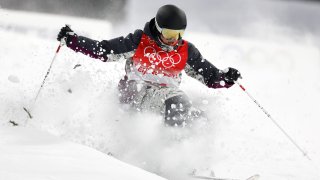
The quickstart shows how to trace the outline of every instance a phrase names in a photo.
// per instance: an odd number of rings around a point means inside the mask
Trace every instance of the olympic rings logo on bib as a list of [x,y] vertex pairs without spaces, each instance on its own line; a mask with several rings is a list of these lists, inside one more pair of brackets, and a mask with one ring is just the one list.
[[179,53],[175,53],[171,55],[168,53],[164,51],[159,51],[157,52],[154,47],[148,46],[144,49],[144,56],[147,57],[148,57],[149,62],[154,65],[158,65],[161,63],[164,68],[169,68],[173,67],[181,62],[181,56]]

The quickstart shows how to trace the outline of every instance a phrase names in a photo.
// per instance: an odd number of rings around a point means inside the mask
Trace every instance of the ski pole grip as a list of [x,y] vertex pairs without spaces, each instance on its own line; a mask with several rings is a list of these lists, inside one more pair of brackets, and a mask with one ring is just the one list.
[[65,37],[61,39],[60,42],[60,43],[56,51],[56,54],[59,52],[62,46],[66,45],[66,37]]
[[59,49],[58,47],[57,53],[61,46],[67,45],[66,44],[66,37],[65,37],[61,39],[60,42]]

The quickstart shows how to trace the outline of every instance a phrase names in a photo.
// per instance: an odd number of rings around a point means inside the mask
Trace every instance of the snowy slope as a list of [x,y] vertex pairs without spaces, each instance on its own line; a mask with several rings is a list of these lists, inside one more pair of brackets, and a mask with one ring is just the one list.
[[[124,72],[124,60],[117,63],[103,63],[75,53],[64,47],[55,63],[37,102],[34,104],[34,99],[53,56],[58,43],[54,39],[54,33],[44,37],[37,33],[25,33],[10,29],[0,21],[0,38],[2,42],[0,50],[0,98],[0,126],[9,126],[8,120],[12,120],[29,128],[40,129],[65,139],[94,148],[107,154],[111,154],[118,159],[170,179],[186,179],[185,175],[194,169],[213,169],[218,176],[244,178],[257,173],[261,174],[261,179],[294,180],[306,179],[311,180],[319,180],[318,168],[320,163],[319,118],[320,85],[317,80],[320,75],[320,61],[319,48],[314,45],[312,36],[308,36],[305,40],[297,42],[285,34],[272,34],[279,37],[278,41],[261,42],[254,39],[236,38],[191,32],[187,32],[186,39],[194,43],[206,58],[221,69],[230,66],[240,69],[244,78],[241,82],[309,154],[313,161],[307,160],[281,133],[251,100],[236,86],[229,89],[216,90],[208,89],[198,82],[184,75],[181,87],[190,97],[194,105],[206,111],[210,121],[197,123],[191,128],[172,128],[164,127],[160,116],[153,114],[130,111],[118,103],[116,87]],[[100,39],[108,39],[112,32],[107,30],[102,33],[89,30],[83,34]],[[27,115],[21,107],[29,108],[34,117],[26,123]],[[83,26],[75,22],[72,26],[75,31],[82,35]],[[65,22],[65,17],[57,18],[57,31]],[[16,12],[0,11],[7,16],[16,15]],[[30,14],[22,13],[26,17]],[[82,65],[74,69],[77,64]],[[26,28],[28,32],[33,30]]]
[[9,127],[0,127],[0,135],[1,139],[0,144],[0,179],[7,180],[15,180],[19,179],[32,180],[56,179],[63,180],[77,179],[78,180],[86,180],[90,179],[94,180],[105,179],[121,180],[126,179],[133,179],[137,180],[146,179],[162,180],[160,177],[124,163],[94,149],[81,145],[65,141],[41,131],[33,128]]
[[[1,113],[0,124],[0,179],[12,180],[25,179],[35,180],[36,179],[57,179],[61,180],[66,179],[134,179],[138,180],[145,179],[165,179],[158,176],[127,164],[91,148],[81,145],[65,141],[33,127],[16,127],[12,128],[8,123],[9,119],[14,121],[24,126],[27,119],[21,108],[24,104],[27,108],[34,103],[32,99],[35,95],[34,89],[39,87],[38,81],[33,84],[33,78],[39,80],[43,77],[50,59],[46,58],[46,55],[40,55],[41,51],[49,56],[53,55],[51,49],[55,49],[56,43],[54,40],[56,31],[66,23],[72,23],[77,24],[84,23],[82,27],[83,32],[93,35],[98,35],[110,31],[110,27],[107,22],[66,17],[52,16],[44,14],[28,13],[14,11],[0,10],[1,17],[0,24],[0,37],[2,43],[0,60],[1,64],[0,80],[0,94],[1,98],[0,105]],[[99,28],[98,29],[90,29],[90,23]],[[38,19],[38,24],[29,23],[34,19]],[[38,49],[39,45],[43,47]]]

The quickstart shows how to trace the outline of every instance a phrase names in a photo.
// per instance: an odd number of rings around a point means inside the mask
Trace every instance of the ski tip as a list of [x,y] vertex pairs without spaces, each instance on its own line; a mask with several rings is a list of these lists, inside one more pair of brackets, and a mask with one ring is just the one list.
[[259,176],[261,175],[257,174],[255,175],[254,175],[250,177],[247,179],[245,180],[257,180],[261,177]]

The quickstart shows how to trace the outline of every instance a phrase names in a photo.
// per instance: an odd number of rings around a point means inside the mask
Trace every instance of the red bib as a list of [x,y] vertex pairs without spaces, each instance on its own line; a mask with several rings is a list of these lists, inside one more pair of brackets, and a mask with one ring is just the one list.
[[143,33],[140,43],[133,57],[133,64],[137,69],[140,73],[144,74],[163,75],[169,77],[177,77],[185,67],[186,65],[188,54],[188,48],[187,41],[183,41],[182,45],[178,47],[179,48],[170,52],[167,52],[163,50],[157,45],[155,41],[150,38],[150,37]]

